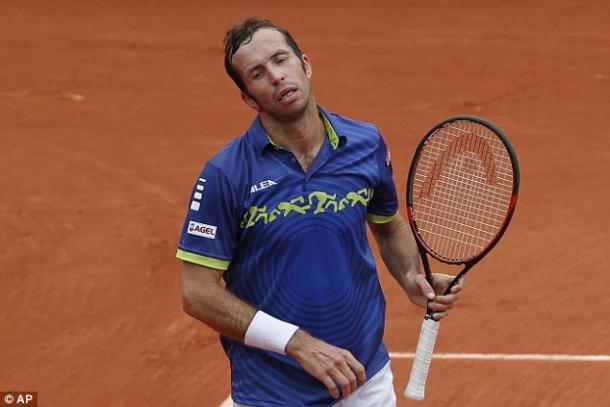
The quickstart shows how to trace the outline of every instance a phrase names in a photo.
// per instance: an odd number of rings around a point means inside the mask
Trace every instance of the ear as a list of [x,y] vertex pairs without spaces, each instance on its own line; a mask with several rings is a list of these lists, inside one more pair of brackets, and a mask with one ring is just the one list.
[[261,108],[257,101],[251,96],[245,92],[241,91],[241,97],[245,104],[249,107],[256,111],[258,113],[260,113],[262,109]]
[[312,76],[312,66],[308,56],[305,54],[303,54],[301,58],[303,67],[306,74],[308,78],[311,78]]

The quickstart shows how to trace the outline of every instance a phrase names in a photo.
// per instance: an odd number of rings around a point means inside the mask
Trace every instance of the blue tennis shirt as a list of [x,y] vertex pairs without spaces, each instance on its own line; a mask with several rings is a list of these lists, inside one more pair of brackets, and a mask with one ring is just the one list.
[[[227,290],[256,308],[280,319],[297,325],[314,336],[336,346],[347,349],[365,366],[367,377],[371,377],[388,362],[389,356],[382,339],[384,330],[385,302],[379,283],[374,259],[367,240],[365,219],[378,223],[388,222],[399,209],[387,147],[374,125],[327,112],[320,108],[328,136],[309,170],[304,172],[293,154],[272,143],[257,117],[246,132],[228,144],[205,165],[195,184],[177,251],[177,258],[223,271]],[[222,344],[231,364],[233,400],[239,403],[256,406],[329,406],[335,402],[323,384],[303,370],[299,363],[287,356],[254,348],[221,336]]]

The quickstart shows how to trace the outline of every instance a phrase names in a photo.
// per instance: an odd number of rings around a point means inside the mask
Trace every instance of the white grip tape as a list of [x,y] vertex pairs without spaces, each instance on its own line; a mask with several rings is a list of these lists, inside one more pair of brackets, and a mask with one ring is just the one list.
[[425,318],[423,322],[416,351],[408,384],[404,394],[408,398],[416,400],[424,400],[424,395],[425,383],[427,378],[433,352],[439,327],[439,322],[431,318]]
[[285,349],[288,343],[299,327],[276,318],[262,311],[258,311],[250,323],[245,334],[244,343],[249,346],[282,354],[285,354]]

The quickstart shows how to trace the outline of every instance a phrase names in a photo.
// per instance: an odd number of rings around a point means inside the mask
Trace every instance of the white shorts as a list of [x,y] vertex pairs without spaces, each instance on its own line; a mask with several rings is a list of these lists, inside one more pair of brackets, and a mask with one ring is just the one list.
[[[365,383],[365,385],[359,388],[348,397],[333,405],[333,407],[396,407],[396,396],[393,387],[393,376],[389,361],[384,367]],[[245,405],[233,403],[233,407],[250,407]]]

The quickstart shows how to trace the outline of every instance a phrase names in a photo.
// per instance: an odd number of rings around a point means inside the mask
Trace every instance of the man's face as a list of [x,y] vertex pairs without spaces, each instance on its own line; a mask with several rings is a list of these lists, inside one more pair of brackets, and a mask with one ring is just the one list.
[[261,29],[254,33],[250,42],[242,45],[234,55],[232,64],[241,77],[250,94],[242,93],[242,97],[247,104],[261,114],[266,114],[279,121],[287,121],[299,116],[306,108],[310,102],[311,96],[311,67],[307,57],[303,55],[302,60],[296,56],[281,33],[272,29]]

